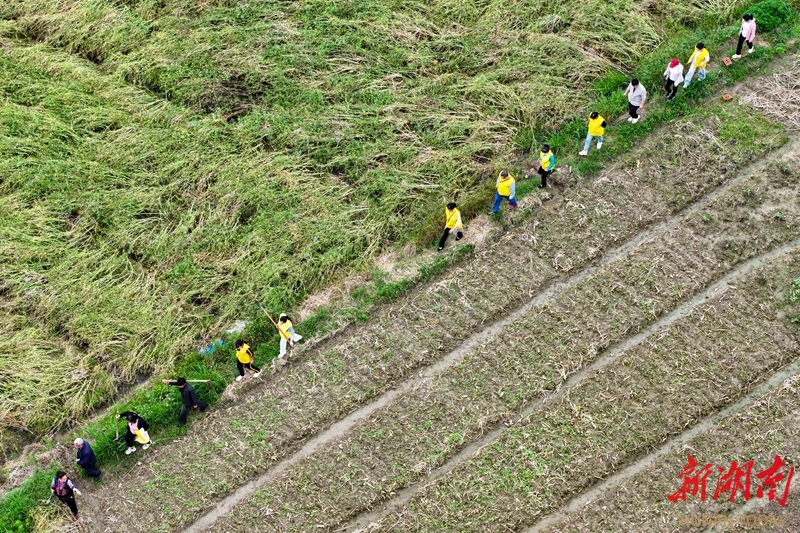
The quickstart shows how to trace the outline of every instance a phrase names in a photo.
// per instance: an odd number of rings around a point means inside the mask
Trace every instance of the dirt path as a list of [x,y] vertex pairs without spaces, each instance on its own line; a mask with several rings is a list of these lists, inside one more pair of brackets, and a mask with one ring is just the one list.
[[[185,529],[187,533],[205,531],[239,504],[289,469],[345,435],[366,418],[427,381],[440,375],[461,361],[465,355],[491,339],[498,337],[502,330],[592,276],[600,269],[627,256],[638,247],[688,217],[704,209],[732,187],[746,179],[770,161],[780,158],[792,149],[795,139],[769,157],[749,166],[729,181],[683,211],[679,216],[673,217],[640,232],[622,245],[607,252],[595,266],[587,267],[564,281],[553,284],[521,307],[467,338],[462,344],[435,363],[422,369],[414,376],[400,383],[373,401],[357,410],[306,442],[296,453],[272,467],[260,477],[250,481],[217,503],[213,509]],[[708,290],[683,305],[643,332],[629,338],[615,349],[607,353],[590,367],[572,376],[561,391],[568,390],[576,380],[580,380],[590,369],[601,368],[612,361],[619,354],[648,336],[654,328],[666,326],[691,310],[708,295]],[[449,471],[464,458],[502,433],[505,428],[498,428],[464,449],[451,461],[444,465],[425,482],[432,481]],[[725,281],[738,277],[742,271],[750,270],[777,252],[772,252],[763,258],[757,258],[739,267],[714,286],[713,292],[724,286]],[[416,483],[386,505],[391,509],[406,502],[420,487]],[[352,530],[372,521],[384,512],[369,514],[345,529]],[[521,416],[526,417],[538,408],[538,402],[522,411]]]
[[[714,190],[732,179],[738,185],[745,177],[730,178],[731,169],[768,148],[772,132],[764,129],[757,143],[742,145],[717,143],[709,148],[716,158],[687,178],[666,160],[684,151],[687,142],[694,143],[710,135],[696,132],[697,127],[678,124],[669,129],[673,138],[652,138],[620,165],[605,173],[593,186],[570,191],[558,204],[545,204],[538,219],[515,228],[497,242],[486,246],[475,260],[388,308],[359,331],[359,337],[333,340],[271,380],[242,394],[231,407],[223,407],[192,428],[193,433],[166,449],[141,457],[143,462],[96,494],[96,531],[126,531],[133,515],[154,524],[158,532],[184,527],[206,528],[232,507],[341,436],[372,413],[460,362],[461,354],[475,348],[537,306],[588,279],[601,266],[617,261],[675,220],[676,213],[694,213],[722,194]],[[514,276],[496,276],[493,270],[500,265]],[[205,512],[221,499],[226,502],[220,511]],[[647,173],[638,172],[640,160],[646,161]],[[440,307],[446,308],[447,320],[440,320]],[[478,335],[464,335],[471,329],[482,330]],[[544,291],[534,303],[528,299]],[[702,201],[686,210],[687,203]],[[510,318],[507,309],[516,307]],[[665,160],[651,161],[666,154]]]

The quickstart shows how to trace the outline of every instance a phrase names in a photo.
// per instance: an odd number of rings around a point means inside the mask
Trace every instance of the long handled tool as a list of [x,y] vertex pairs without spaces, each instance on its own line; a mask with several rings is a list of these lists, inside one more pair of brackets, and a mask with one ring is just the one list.
[[276,328],[277,329],[280,331],[277,324],[273,318],[271,316],[263,307],[260,303],[258,304],[264,314],[266,315]]
[[[280,328],[276,322],[266,310],[259,303],[258,305],[264,313],[266,315],[276,328],[281,336],[282,338],[283,334]],[[287,340],[289,346],[290,352],[289,356],[293,358],[293,348],[294,342],[292,341],[291,336]]]
[[116,413],[116,419],[115,424],[116,432],[116,436],[113,442],[115,442],[119,441],[120,438],[119,433],[119,427],[118,425],[119,415],[120,414]]
[[[196,379],[189,379],[185,381],[188,383],[206,383],[209,389],[213,388],[213,380],[205,379],[206,380]],[[175,382],[177,380],[162,380],[163,383],[168,384]]]

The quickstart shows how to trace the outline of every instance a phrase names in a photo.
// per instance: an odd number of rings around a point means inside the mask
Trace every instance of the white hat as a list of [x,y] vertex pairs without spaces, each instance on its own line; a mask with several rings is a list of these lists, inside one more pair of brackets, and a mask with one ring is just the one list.
[[83,439],[79,438],[77,438],[74,440],[74,444],[80,446],[82,446],[84,443]]

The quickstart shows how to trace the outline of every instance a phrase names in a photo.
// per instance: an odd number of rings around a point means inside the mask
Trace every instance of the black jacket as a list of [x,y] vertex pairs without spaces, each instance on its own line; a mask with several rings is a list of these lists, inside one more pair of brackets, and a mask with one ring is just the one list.
[[84,441],[83,446],[77,450],[77,464],[83,468],[92,468],[96,466],[97,460],[95,455],[91,447],[88,442]]
[[[191,384],[187,383],[181,388],[179,387],[180,394],[181,394],[184,406],[191,408],[199,404],[199,399],[196,393]],[[173,385],[177,386],[177,382],[170,382],[169,385]]]
[[[119,413],[120,418],[127,419],[127,415],[133,415],[138,428],[147,431],[149,430],[149,425],[144,419],[134,412],[130,412],[126,411],[127,412]],[[128,426],[128,432],[130,432],[130,428]]]

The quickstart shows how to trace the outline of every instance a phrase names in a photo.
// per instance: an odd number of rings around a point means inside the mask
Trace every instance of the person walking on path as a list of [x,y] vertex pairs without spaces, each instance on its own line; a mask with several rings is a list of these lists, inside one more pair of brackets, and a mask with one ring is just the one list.
[[587,156],[592,141],[595,137],[597,140],[596,149],[602,148],[604,129],[606,125],[605,119],[595,111],[589,115],[588,130],[583,150],[578,154],[582,156]]
[[752,14],[745,14],[742,20],[742,24],[738,41],[736,54],[732,56],[733,59],[737,59],[741,58],[742,48],[743,44],[747,41],[748,49],[748,53],[752,53],[754,50],[754,40],[756,32],[756,22]]
[[503,199],[507,200],[509,204],[509,209],[515,209],[517,205],[515,197],[515,181],[514,177],[504,170],[500,174],[497,179],[495,187],[496,191],[494,202],[490,215],[498,213]]
[[235,344],[237,361],[237,367],[239,374],[236,379],[236,381],[241,381],[245,375],[245,367],[254,373],[253,377],[258,378],[260,375],[261,369],[253,365],[254,359],[253,353],[248,344],[241,340],[237,340]]
[[186,424],[188,414],[190,410],[197,410],[204,411],[209,406],[205,401],[200,400],[192,386],[188,383],[184,377],[179,377],[176,381],[162,380],[166,384],[178,387],[183,401],[183,405],[180,413],[178,427],[181,427]]
[[447,204],[445,211],[445,225],[444,232],[439,242],[438,251],[442,251],[446,241],[451,232],[456,231],[456,241],[459,241],[463,236],[463,225],[460,212],[457,208],[457,204],[453,202]]
[[136,451],[135,443],[142,444],[142,449],[145,450],[149,448],[151,443],[148,432],[149,428],[149,424],[140,416],[133,412],[126,411],[122,413],[117,414],[116,418],[124,417],[127,422],[127,430],[125,436],[125,440],[128,447],[125,452],[128,455]]
[[280,334],[280,346],[279,359],[283,359],[287,350],[287,344],[293,346],[295,342],[299,342],[303,337],[295,333],[290,318],[283,312],[279,317],[277,326]]
[[96,482],[101,478],[102,474],[101,470],[96,467],[97,461],[96,457],[89,443],[80,438],[76,438],[74,441],[74,447],[77,451],[76,456],[76,464],[81,467],[86,475],[93,478]]
[[539,156],[540,165],[537,171],[541,177],[541,181],[539,188],[545,188],[547,185],[547,178],[551,175],[555,165],[555,157],[548,144],[544,144],[540,153]]
[[76,488],[65,472],[58,470],[51,484],[51,493],[55,496],[70,509],[75,520],[79,519],[75,496],[81,496],[81,492]]
[[697,72],[699,81],[705,80],[706,74],[706,67],[710,59],[709,53],[702,42],[698,42],[689,60],[689,69],[685,77],[684,84],[684,89],[688,88],[694,76],[695,72]]
[[665,81],[666,79],[665,87],[667,100],[673,100],[677,93],[679,86],[684,79],[683,73],[684,71],[684,67],[677,58],[673,58],[664,73]]
[[624,92],[623,95],[628,97],[629,107],[629,115],[628,121],[634,124],[639,121],[639,112],[644,110],[644,105],[646,100],[647,94],[645,87],[641,84],[637,78],[633,78]]

